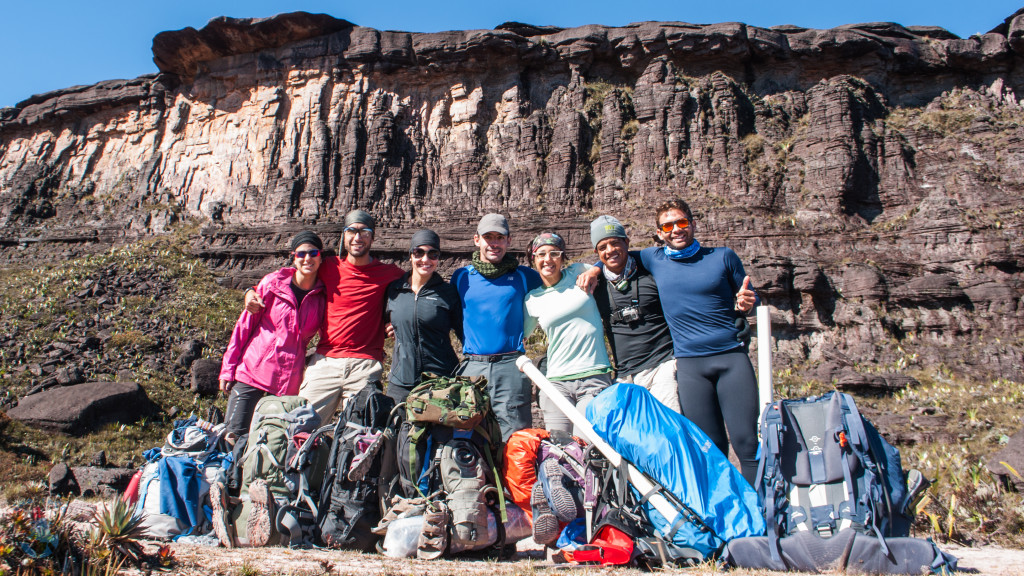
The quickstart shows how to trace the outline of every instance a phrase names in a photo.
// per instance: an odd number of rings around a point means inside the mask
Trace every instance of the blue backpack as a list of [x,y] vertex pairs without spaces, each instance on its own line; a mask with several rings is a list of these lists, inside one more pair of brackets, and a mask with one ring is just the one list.
[[[664,518],[648,501],[650,494],[636,494],[644,520],[640,532],[655,536],[685,553],[671,561],[682,565],[693,559],[700,561],[715,556],[727,542],[735,538],[764,535],[765,525],[755,491],[702,430],[690,421],[663,405],[644,388],[633,384],[617,383],[598,394],[587,407],[586,415],[598,435],[627,460],[648,476],[678,511],[676,518]],[[625,487],[618,487],[618,497],[624,498]],[[642,542],[636,539],[635,544],[642,547]]]
[[898,453],[859,412],[851,395],[831,392],[821,396],[775,402],[766,408],[761,423],[761,459],[755,483],[767,523],[767,538],[745,539],[730,542],[727,557],[735,566],[779,570],[793,569],[812,571],[836,569],[838,563],[878,573],[920,573],[922,569],[955,568],[956,559],[939,551],[930,541],[908,538],[918,497],[923,494],[929,482],[914,470],[910,488]]
[[906,513],[908,490],[899,452],[885,440],[869,422],[862,418],[851,396],[832,391],[820,397],[778,401],[766,409],[761,426],[762,457],[755,483],[764,505],[769,535],[783,536],[806,530],[827,538],[843,528],[850,527],[879,537],[908,536],[913,517]]

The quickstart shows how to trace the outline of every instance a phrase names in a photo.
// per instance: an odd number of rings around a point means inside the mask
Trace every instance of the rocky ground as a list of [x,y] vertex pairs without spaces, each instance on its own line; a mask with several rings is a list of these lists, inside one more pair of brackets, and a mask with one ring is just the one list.
[[[608,576],[634,576],[644,573],[634,569],[586,567],[577,565],[555,564],[549,561],[540,547],[529,540],[520,543],[518,555],[510,561],[499,562],[483,560],[477,561],[454,560],[432,561],[387,558],[381,555],[321,550],[294,550],[279,548],[240,549],[234,550],[182,544],[172,545],[178,562],[174,570],[177,574],[201,576],[212,575],[234,576],[246,573],[265,575],[277,574],[306,575],[334,574],[343,575],[382,575],[419,574],[431,576],[506,576],[528,574],[602,574]],[[1017,576],[1024,565],[1024,551],[994,547],[974,548],[944,545],[943,549],[960,558],[959,566],[963,572],[988,576]],[[665,571],[697,575],[722,574],[722,569],[709,565],[697,568]],[[778,574],[770,571],[730,570],[737,576]]]

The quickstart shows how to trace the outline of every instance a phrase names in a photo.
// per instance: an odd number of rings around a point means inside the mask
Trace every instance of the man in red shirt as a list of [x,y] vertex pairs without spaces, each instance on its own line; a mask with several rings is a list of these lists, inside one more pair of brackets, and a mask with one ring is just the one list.
[[[364,210],[353,210],[345,216],[342,243],[342,255],[323,259],[318,275],[325,285],[326,307],[316,352],[307,364],[299,395],[311,403],[325,425],[331,421],[341,401],[352,397],[369,381],[381,379],[385,331],[383,319],[383,311],[386,287],[404,274],[401,268],[375,259],[369,253],[374,237],[375,219]],[[258,296],[253,291],[246,294],[246,307],[250,312],[261,307]]]

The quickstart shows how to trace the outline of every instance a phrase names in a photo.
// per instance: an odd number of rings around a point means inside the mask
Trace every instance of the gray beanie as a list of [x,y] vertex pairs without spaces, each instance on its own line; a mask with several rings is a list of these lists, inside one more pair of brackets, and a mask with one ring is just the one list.
[[616,218],[606,215],[601,215],[591,222],[590,233],[592,245],[596,248],[601,241],[608,238],[620,238],[628,240],[624,227]]
[[321,251],[323,248],[323,243],[320,237],[315,232],[306,230],[298,233],[292,238],[290,248],[293,253],[299,246],[306,243],[311,244]]
[[356,209],[347,213],[344,220],[344,226],[348,227],[356,223],[360,223],[371,229],[376,228],[375,220],[373,216],[364,210]]
[[427,245],[440,250],[441,245],[439,235],[432,230],[424,229],[425,230],[420,230],[413,234],[410,241],[410,251],[420,246]]

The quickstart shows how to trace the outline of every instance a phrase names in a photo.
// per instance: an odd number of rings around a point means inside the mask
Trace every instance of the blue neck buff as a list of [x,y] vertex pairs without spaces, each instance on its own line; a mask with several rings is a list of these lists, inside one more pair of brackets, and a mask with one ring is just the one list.
[[694,239],[688,246],[680,250],[675,250],[666,245],[664,248],[664,253],[669,259],[676,260],[682,260],[693,256],[700,250],[700,244],[698,240]]

